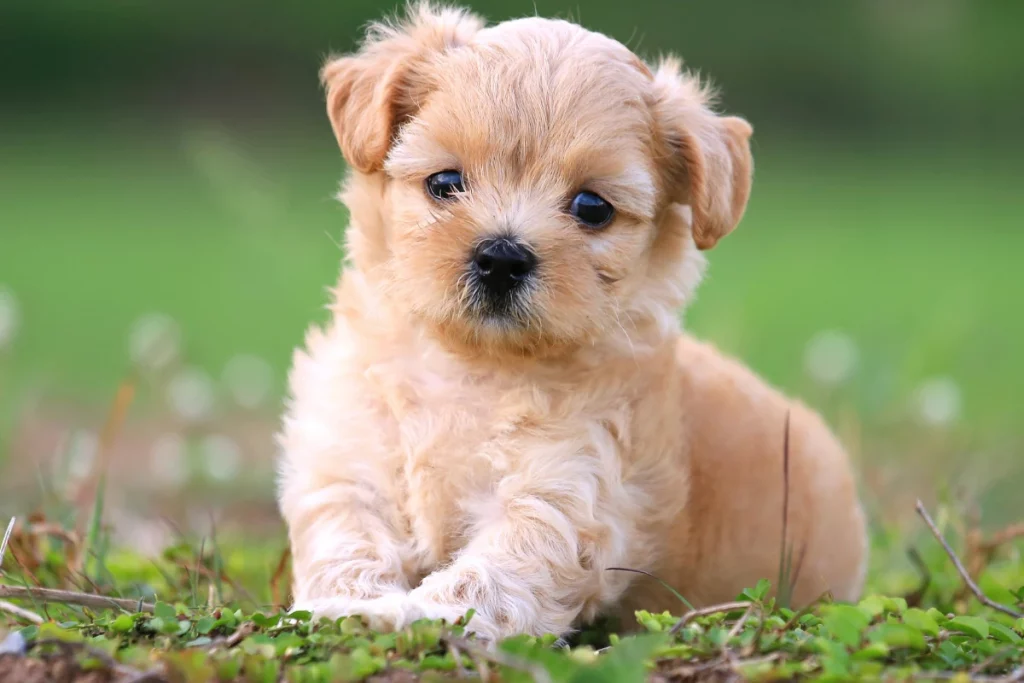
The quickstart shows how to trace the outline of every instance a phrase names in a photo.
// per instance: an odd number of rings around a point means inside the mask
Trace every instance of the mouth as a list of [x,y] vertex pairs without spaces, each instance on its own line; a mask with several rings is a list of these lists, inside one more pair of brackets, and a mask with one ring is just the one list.
[[487,287],[474,273],[470,273],[468,285],[468,308],[474,317],[480,321],[506,329],[527,327],[529,320],[529,291],[531,287],[527,284],[507,291],[497,292]]

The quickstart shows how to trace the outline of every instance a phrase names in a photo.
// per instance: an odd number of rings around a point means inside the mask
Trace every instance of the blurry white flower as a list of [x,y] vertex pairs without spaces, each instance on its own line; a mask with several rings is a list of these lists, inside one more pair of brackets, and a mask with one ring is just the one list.
[[268,362],[258,356],[247,354],[239,354],[230,359],[226,365],[222,376],[225,384],[236,402],[241,406],[248,409],[257,408],[267,400],[271,392],[273,381],[273,371]]
[[169,433],[161,436],[153,443],[150,455],[150,468],[153,474],[161,483],[175,488],[185,484],[189,477],[189,467],[187,457],[187,446],[184,439],[178,434]]
[[88,431],[77,431],[71,437],[67,453],[67,466],[69,476],[73,479],[82,479],[90,474],[98,452],[99,442],[97,435]]
[[13,341],[14,337],[18,330],[19,322],[19,313],[18,304],[13,292],[6,287],[0,286],[0,349],[2,349]]
[[129,338],[129,347],[132,361],[138,366],[148,370],[159,370],[167,366],[177,358],[180,350],[180,328],[174,319],[167,315],[159,313],[149,313],[138,318],[132,325]]
[[172,378],[168,386],[168,399],[172,408],[178,415],[191,422],[196,422],[209,418],[213,411],[215,399],[213,382],[207,374],[201,370],[194,368],[190,368],[182,371]]
[[216,434],[205,437],[202,442],[200,448],[202,460],[207,472],[211,478],[221,481],[228,481],[237,477],[241,467],[241,450],[237,443],[229,437],[222,435]]
[[962,400],[960,388],[953,379],[946,377],[940,377],[928,380],[919,387],[916,393],[916,400],[918,412],[921,419],[928,424],[938,426],[950,424],[958,418],[962,407]]
[[840,384],[848,380],[856,369],[859,359],[859,352],[856,344],[850,336],[842,332],[832,330],[819,332],[807,344],[804,361],[806,370],[818,383],[829,385]]

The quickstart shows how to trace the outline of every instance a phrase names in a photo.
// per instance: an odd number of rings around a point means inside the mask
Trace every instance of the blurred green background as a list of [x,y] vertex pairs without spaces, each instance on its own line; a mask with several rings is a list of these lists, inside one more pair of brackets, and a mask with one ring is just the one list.
[[[137,395],[110,451],[113,494],[126,505],[183,516],[197,496],[212,505],[272,513],[273,434],[290,355],[310,321],[322,320],[327,288],[337,276],[346,215],[332,197],[344,167],[326,121],[316,72],[325,54],[352,49],[365,23],[395,8],[376,0],[243,1],[7,0],[0,5],[0,494],[0,506],[23,506],[89,471],[106,443],[98,436],[116,387],[130,375]],[[750,207],[742,226],[710,254],[712,269],[687,317],[688,327],[748,362],[772,382],[822,408],[860,462],[866,497],[881,524],[905,516],[915,495],[946,492],[979,501],[990,521],[1019,517],[1024,507],[1024,366],[1023,193],[1024,2],[958,0],[657,2],[479,0],[468,5],[493,21],[530,14],[569,17],[621,40],[646,57],[673,51],[720,86],[724,109],[746,116],[755,126],[756,179]]]

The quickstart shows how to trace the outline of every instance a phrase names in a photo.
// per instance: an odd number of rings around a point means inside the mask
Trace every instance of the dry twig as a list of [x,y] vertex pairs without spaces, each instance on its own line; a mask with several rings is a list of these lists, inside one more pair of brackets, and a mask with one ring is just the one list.
[[[1005,545],[1019,538],[1024,537],[1024,522],[1012,524],[994,533],[989,539],[985,539],[977,518],[972,515],[971,526],[964,533],[965,550],[964,555],[964,564],[970,576],[979,576],[989,565],[998,551]],[[957,601],[965,599],[970,591],[968,586],[962,585],[953,598]]]
[[247,637],[256,632],[256,626],[254,622],[249,621],[243,623],[229,636],[215,638],[209,643],[205,647],[212,651],[217,650],[221,648],[228,649],[234,648]]
[[5,612],[12,615],[35,624],[42,624],[45,620],[35,613],[4,600],[0,600],[0,612]]
[[285,593],[282,595],[281,588],[288,566],[288,562],[291,557],[290,546],[285,546],[280,556],[276,567],[271,578],[270,585],[272,598],[274,605],[282,609],[286,607],[287,595],[287,588],[285,588]]
[[6,531],[0,544],[0,567],[2,567],[3,559],[16,522],[16,517],[12,517],[7,527]]
[[224,643],[228,649],[235,647],[244,639],[256,631],[256,624],[253,622],[246,622],[236,629],[236,630],[232,635],[227,637]]
[[967,535],[967,541],[968,551],[966,559],[966,565],[971,575],[976,576],[981,574],[992,561],[996,553],[1004,546],[1019,538],[1024,538],[1024,523],[1016,523],[999,530],[988,539],[984,538],[980,528],[974,527]]
[[679,619],[674,626],[670,629],[669,634],[673,636],[679,633],[685,625],[693,619],[720,613],[749,608],[753,604],[749,601],[739,601],[735,602],[730,602],[699,609],[692,610]]
[[942,546],[963,580],[970,590],[981,603],[993,609],[1009,615],[1015,618],[1024,618],[1024,614],[988,598],[970,576],[959,558],[944,537],[920,500],[916,504],[916,509],[932,533]]
[[783,485],[782,518],[779,566],[779,584],[776,590],[782,590],[787,577],[787,554],[789,549],[788,536],[790,479],[790,433],[791,413],[787,409],[784,426],[783,447]]
[[749,659],[739,659],[717,658],[707,662],[696,664],[684,664],[676,666],[663,672],[667,678],[656,674],[651,680],[656,681],[675,680],[723,680],[720,676],[732,674],[733,678],[728,678],[724,680],[746,680],[740,673],[740,668],[778,661],[781,657],[780,653],[773,653],[768,655]]
[[118,608],[131,612],[145,612],[152,613],[155,605],[137,600],[109,597],[103,595],[52,589],[23,587],[19,586],[0,585],[0,599],[6,598],[15,599],[28,599],[46,603],[60,603],[101,609]]
[[739,620],[738,619],[729,632],[722,647],[723,652],[728,649],[728,642],[733,638],[738,635],[754,611],[759,610],[763,619],[763,612],[757,604],[751,604],[747,609]]
[[982,541],[980,545],[981,551],[989,553],[994,552],[1002,546],[1019,538],[1024,538],[1024,522],[1020,522],[1009,526],[995,533],[991,538],[986,541]]

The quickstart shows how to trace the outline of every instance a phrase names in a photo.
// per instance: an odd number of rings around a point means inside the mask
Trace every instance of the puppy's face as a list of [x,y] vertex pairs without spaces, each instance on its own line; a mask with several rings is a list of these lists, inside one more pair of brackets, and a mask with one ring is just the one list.
[[[449,342],[490,351],[541,354],[588,345],[652,316],[669,315],[696,283],[699,260],[696,249],[709,247],[739,221],[750,185],[749,128],[742,120],[717,117],[706,108],[704,92],[671,61],[654,73],[620,43],[568,23],[534,19],[514,21],[485,29],[469,14],[420,8],[401,26],[375,28],[361,53],[328,63],[324,71],[331,119],[342,148],[354,170],[345,198],[353,212],[352,256],[358,268],[375,273],[394,302]],[[691,206],[692,224],[679,209],[683,203]]]

